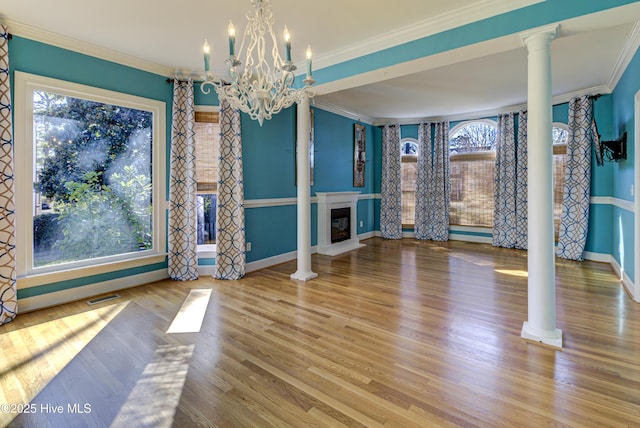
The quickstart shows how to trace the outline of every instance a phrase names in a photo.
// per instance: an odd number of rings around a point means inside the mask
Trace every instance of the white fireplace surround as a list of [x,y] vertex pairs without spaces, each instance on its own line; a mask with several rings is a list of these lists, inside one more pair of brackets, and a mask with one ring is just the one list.
[[[357,231],[357,204],[359,192],[316,192],[318,202],[317,206],[318,214],[317,239],[317,252],[320,254],[333,256],[366,246],[359,243]],[[331,209],[345,208],[350,207],[350,239],[335,243],[331,243]]]

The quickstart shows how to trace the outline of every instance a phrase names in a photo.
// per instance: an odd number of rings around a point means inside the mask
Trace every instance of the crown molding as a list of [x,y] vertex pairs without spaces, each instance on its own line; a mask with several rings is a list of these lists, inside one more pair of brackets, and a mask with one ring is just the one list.
[[18,36],[39,42],[98,58],[159,75],[166,76],[170,76],[176,74],[173,68],[161,65],[153,62],[140,59],[111,49],[48,31],[15,21],[9,20],[4,21],[12,34]]
[[334,104],[329,103],[320,101],[316,101],[313,98],[312,105],[316,108],[323,110],[345,117],[349,118],[353,120],[371,125],[375,124],[375,119],[371,117],[365,115],[361,115],[357,113],[343,108]]
[[[423,122],[432,122],[449,121],[449,122],[480,119],[513,112],[518,112],[527,109],[527,103],[523,103],[494,109],[463,113],[446,116],[396,119],[390,118],[385,118],[373,119],[372,125],[377,126],[383,126],[388,124],[413,125]],[[580,97],[586,95],[604,95],[609,94],[613,91],[606,85],[600,85],[559,95],[552,97],[552,105],[558,105],[567,103],[573,98]]]
[[356,58],[432,35],[484,19],[543,2],[545,0],[513,0],[506,2],[502,0],[485,0],[438,15],[399,29],[378,35],[362,42],[346,46],[332,52],[314,57],[314,66],[319,69],[338,64]]
[[636,53],[640,47],[640,21],[636,21],[624,46],[612,70],[608,83],[609,88],[614,89]]

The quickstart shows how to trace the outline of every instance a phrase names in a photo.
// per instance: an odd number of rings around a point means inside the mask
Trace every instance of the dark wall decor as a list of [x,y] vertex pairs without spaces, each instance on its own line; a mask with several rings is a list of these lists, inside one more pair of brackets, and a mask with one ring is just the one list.
[[364,187],[365,183],[366,146],[366,133],[364,125],[354,124],[354,160],[353,187]]

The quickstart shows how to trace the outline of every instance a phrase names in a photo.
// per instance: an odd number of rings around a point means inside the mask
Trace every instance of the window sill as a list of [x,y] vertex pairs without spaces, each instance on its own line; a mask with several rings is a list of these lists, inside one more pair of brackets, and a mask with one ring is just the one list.
[[197,257],[200,258],[206,259],[207,258],[215,258],[216,256],[216,244],[206,244],[202,245],[198,245],[197,248]]
[[72,280],[89,276],[102,274],[149,265],[166,262],[167,254],[157,254],[153,255],[132,259],[76,268],[52,272],[33,274],[17,278],[18,289],[22,289],[59,282]]

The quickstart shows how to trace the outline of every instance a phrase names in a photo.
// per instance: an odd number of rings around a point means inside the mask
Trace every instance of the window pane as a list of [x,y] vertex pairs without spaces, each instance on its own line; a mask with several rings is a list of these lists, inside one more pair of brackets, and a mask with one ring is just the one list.
[[150,249],[153,245],[152,234],[152,186],[151,165],[153,116],[151,112],[61,95],[44,91],[33,91],[34,132],[34,222],[33,267],[85,260]]
[[402,224],[406,226],[412,226],[415,222],[415,199],[416,185],[417,165],[415,157],[403,156],[403,160],[401,164],[401,179],[402,201]]
[[[554,179],[554,221],[555,237],[558,237],[560,223],[562,211],[562,204],[564,189],[565,176],[564,171],[566,159],[566,152],[564,153],[554,153],[553,157]],[[564,146],[564,147],[566,151],[566,146]]]
[[197,245],[210,244],[215,244],[216,236],[216,216],[217,194],[199,194],[197,198]]
[[215,191],[217,188],[218,170],[217,172],[218,163],[220,138],[219,131],[219,124],[211,122],[199,121],[197,116],[195,126],[196,165],[196,177],[199,191]]
[[211,112],[197,111],[196,115],[195,132],[196,154],[196,169],[198,194],[197,203],[197,245],[216,244],[216,218],[218,167],[220,140],[219,116],[217,112]]
[[558,237],[560,222],[562,214],[562,203],[564,190],[565,176],[565,169],[568,134],[568,130],[565,125],[561,125],[552,127],[553,149],[554,186],[554,229],[556,241]]
[[494,184],[495,152],[477,152],[459,155],[452,154],[450,158],[451,193],[450,224],[456,225],[489,227],[493,226],[494,204]]

